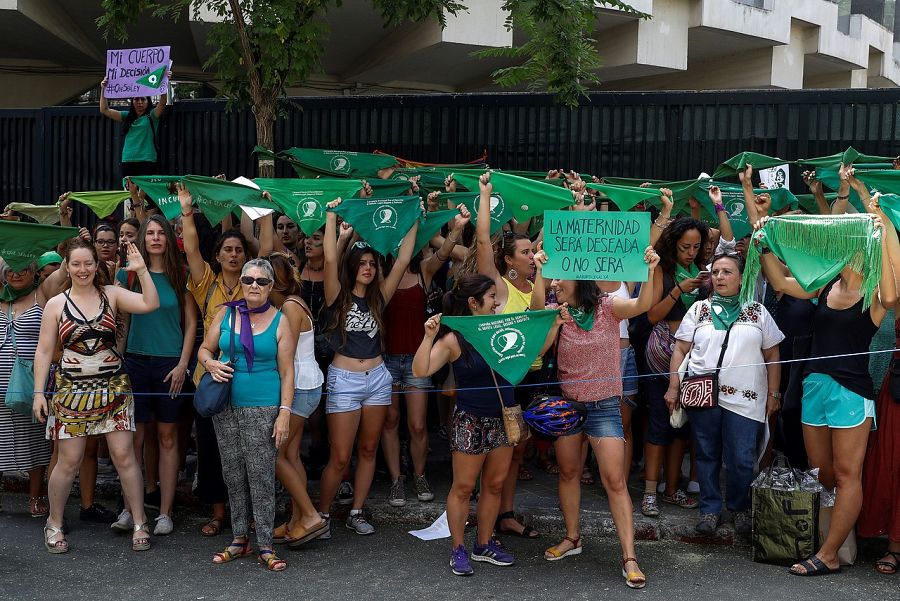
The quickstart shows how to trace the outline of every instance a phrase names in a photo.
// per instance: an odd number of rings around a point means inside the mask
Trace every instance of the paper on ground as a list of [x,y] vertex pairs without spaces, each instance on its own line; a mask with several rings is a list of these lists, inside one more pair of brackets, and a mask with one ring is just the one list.
[[410,534],[422,540],[435,540],[450,537],[450,533],[446,510],[436,519],[434,523],[424,529],[409,531]]

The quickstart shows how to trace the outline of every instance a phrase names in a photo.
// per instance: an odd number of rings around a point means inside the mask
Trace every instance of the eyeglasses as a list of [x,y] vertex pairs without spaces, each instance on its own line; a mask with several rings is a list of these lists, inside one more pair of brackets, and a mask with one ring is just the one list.
[[265,277],[261,277],[255,278],[251,276],[242,276],[240,279],[241,283],[247,285],[251,285],[255,282],[259,287],[265,287],[272,284],[273,280]]
[[114,246],[118,244],[118,241],[114,240],[97,240],[96,239],[95,244],[101,246]]

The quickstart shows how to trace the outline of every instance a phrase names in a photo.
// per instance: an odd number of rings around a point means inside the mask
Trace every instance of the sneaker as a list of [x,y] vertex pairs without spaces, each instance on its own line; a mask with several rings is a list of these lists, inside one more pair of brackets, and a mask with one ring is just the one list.
[[644,516],[651,517],[658,517],[660,512],[657,502],[657,495],[650,493],[644,493],[641,504],[641,511]]
[[461,576],[468,576],[473,575],[474,571],[470,563],[468,555],[463,545],[460,545],[452,550],[449,564],[453,574]]
[[153,509],[158,511],[160,508],[161,498],[159,488],[154,491],[150,492],[146,492],[144,496],[144,504],[145,508]]
[[692,480],[687,484],[686,492],[691,495],[699,495],[700,491],[700,486],[698,482]]
[[751,516],[749,511],[737,511],[733,513],[733,519],[736,533],[742,535],[750,534],[752,530],[752,525]]
[[424,475],[416,475],[414,484],[418,500],[421,502],[429,502],[434,500],[434,495]]
[[393,507],[403,507],[406,503],[404,481],[402,477],[400,477],[391,484],[389,499],[389,504]]
[[331,539],[332,535],[331,530],[331,520],[330,516],[326,517],[326,516],[320,513],[320,515],[326,523],[326,528],[324,532],[317,537],[318,540],[327,540]]
[[81,508],[79,516],[81,521],[96,523],[103,523],[108,524],[116,520],[117,520],[117,515],[112,511],[97,503],[95,503],[87,508]]
[[346,523],[347,528],[355,530],[356,533],[360,535],[369,535],[375,533],[375,529],[366,519],[362,513],[353,514],[351,513],[348,517]]
[[515,557],[504,549],[497,539],[491,539],[488,544],[483,546],[476,543],[470,556],[473,561],[487,562],[500,566],[509,566],[515,564]]
[[133,529],[134,523],[132,515],[128,509],[123,509],[117,518],[115,522],[111,524],[111,528],[118,531],[127,532],[131,532]]
[[696,532],[702,535],[711,536],[715,534],[720,522],[720,517],[718,514],[706,513],[705,514],[701,514],[695,526]]
[[683,491],[679,489],[672,495],[661,494],[661,497],[664,502],[688,509],[694,509],[698,507],[699,503],[697,499],[687,496]]
[[174,526],[171,517],[165,514],[161,514],[155,518],[156,525],[153,531],[153,536],[167,535],[173,532]]
[[354,492],[352,484],[348,481],[342,481],[337,494],[337,502],[342,505],[344,505],[352,503]]

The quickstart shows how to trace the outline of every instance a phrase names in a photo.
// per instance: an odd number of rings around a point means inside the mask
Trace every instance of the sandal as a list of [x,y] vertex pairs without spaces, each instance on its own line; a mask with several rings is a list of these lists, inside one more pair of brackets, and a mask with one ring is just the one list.
[[287,567],[286,561],[277,557],[272,549],[259,548],[258,560],[260,564],[266,567],[269,571],[278,572],[285,570]]
[[533,480],[534,476],[522,463],[519,468],[517,479],[520,481],[528,481]]
[[551,460],[548,455],[544,454],[538,454],[537,458],[537,462],[540,468],[546,473],[552,475],[557,475],[561,472],[558,464]]
[[150,532],[146,521],[140,524],[135,523],[133,529],[134,535],[140,532],[144,532],[146,536],[134,538],[132,540],[132,547],[133,551],[145,551],[151,549],[151,544],[149,532]]
[[213,517],[200,528],[201,536],[210,537],[218,536],[222,531],[224,524],[224,519],[222,518]]
[[[880,573],[887,575],[892,575],[897,573],[898,569],[898,565],[900,565],[900,552],[895,552],[887,550],[881,560],[875,562],[875,569]],[[893,562],[885,559],[892,556]]]
[[[528,539],[534,539],[539,537],[540,535],[533,527],[523,524],[512,510],[498,515],[495,525],[496,531],[500,534],[508,534]],[[524,527],[521,532],[513,529],[504,529],[500,524],[505,520],[513,520]]]
[[[253,549],[251,548],[249,539],[242,541],[238,541],[235,539],[223,551],[214,554],[212,562],[215,564],[224,564],[253,554]],[[232,553],[230,549],[239,549],[238,553]]]
[[284,540],[290,549],[295,549],[310,541],[315,539],[328,530],[328,524],[324,519],[312,527],[306,528],[298,523],[296,529],[289,531]]
[[[576,538],[574,539],[566,535],[561,542],[547,549],[544,554],[544,559],[548,561],[557,561],[569,556],[577,555],[582,553],[581,537]],[[566,541],[572,543],[573,547],[566,551],[561,551],[560,546]]]
[[[842,572],[840,566],[834,569],[829,568],[818,556],[814,555],[809,558],[790,567],[789,572],[793,575],[810,577],[838,573]],[[802,567],[804,571],[798,571]]]
[[289,524],[290,523],[286,522],[273,529],[272,537],[273,543],[278,544],[282,544],[286,542],[286,538],[288,534],[289,530]]
[[583,485],[590,486],[596,483],[591,472],[589,468],[586,465],[581,474],[580,483]]
[[30,497],[29,506],[30,513],[33,518],[45,517],[49,515],[49,509],[45,497]]
[[[53,526],[47,521],[44,527],[44,544],[49,553],[54,554],[59,554],[68,552],[69,548],[63,532],[62,528]],[[50,542],[50,538],[61,534],[64,537],[59,540]]]
[[646,583],[646,577],[640,570],[638,566],[638,571],[627,571],[625,567],[627,563],[632,562],[637,566],[637,560],[631,556],[623,560],[622,574],[628,587],[634,589],[640,589],[645,587]]

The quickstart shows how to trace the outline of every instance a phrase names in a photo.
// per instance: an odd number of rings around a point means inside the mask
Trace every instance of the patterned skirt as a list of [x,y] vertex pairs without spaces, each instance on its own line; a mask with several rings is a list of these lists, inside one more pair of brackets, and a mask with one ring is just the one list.
[[451,451],[474,455],[484,454],[502,446],[511,446],[508,441],[502,417],[480,417],[460,409],[456,409],[451,417],[449,437]]
[[54,393],[47,425],[47,438],[57,440],[104,434],[116,431],[135,431],[134,406],[131,385],[128,375],[124,373],[108,376],[83,377],[75,379],[70,377],[62,370],[57,370]]

